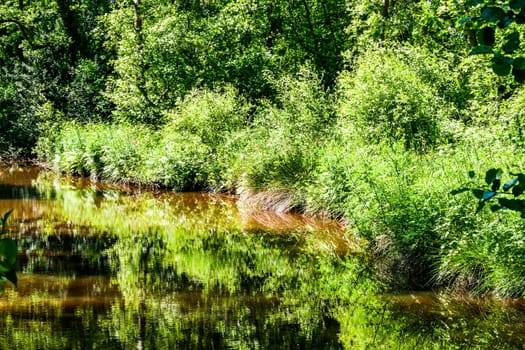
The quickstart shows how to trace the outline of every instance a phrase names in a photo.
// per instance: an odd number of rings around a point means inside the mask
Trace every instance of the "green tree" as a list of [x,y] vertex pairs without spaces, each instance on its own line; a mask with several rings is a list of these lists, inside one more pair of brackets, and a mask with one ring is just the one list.
[[108,51],[100,50],[102,42],[96,30],[97,22],[96,18],[109,10],[110,2],[99,0],[67,0],[51,1],[37,0],[35,1],[4,1],[0,6],[0,90],[0,150],[4,153],[10,149],[23,151],[27,155],[38,136],[38,126],[49,105],[60,114],[79,120],[90,120],[98,116],[105,115],[108,104],[100,92],[104,90],[104,78],[108,72]]

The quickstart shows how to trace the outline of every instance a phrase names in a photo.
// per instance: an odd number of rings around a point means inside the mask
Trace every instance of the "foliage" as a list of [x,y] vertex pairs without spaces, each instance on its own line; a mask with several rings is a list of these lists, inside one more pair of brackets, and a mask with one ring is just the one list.
[[52,146],[42,138],[42,142],[48,143],[39,148],[43,156],[48,158],[54,167],[68,174],[82,175],[91,177],[117,181],[125,180],[130,181],[138,177],[138,170],[147,151],[154,142],[154,138],[152,134],[147,128],[122,124],[118,125],[94,124],[80,125],[75,123],[65,124],[61,131],[53,140]]
[[[458,194],[470,190],[477,199],[479,199],[478,206],[476,210],[478,212],[484,208],[487,203],[494,202],[498,203],[491,206],[490,210],[494,212],[499,210],[506,209],[519,212],[522,218],[525,218],[525,203],[522,199],[518,199],[525,191],[525,175],[522,173],[512,173],[513,178],[506,182],[502,186],[502,179],[503,171],[500,169],[492,168],[485,172],[485,180],[487,187],[470,188],[466,187],[462,187],[456,190],[452,191],[452,194]],[[472,178],[476,175],[471,170],[468,175]]]
[[241,187],[258,189],[299,187],[308,181],[309,176],[316,162],[317,145],[322,144],[323,140],[329,136],[335,114],[331,105],[331,98],[328,92],[323,89],[321,79],[308,67],[303,67],[297,75],[283,77],[274,82],[277,93],[277,101],[274,105],[269,102],[264,103],[256,113],[244,150],[240,151],[234,164],[233,174]]
[[402,141],[407,149],[413,149],[417,151],[425,151],[440,142],[442,125],[446,117],[450,112],[447,105],[430,81],[426,81],[427,77],[421,74],[419,69],[404,61],[395,50],[379,49],[363,55],[354,74],[348,73],[343,73],[339,82],[339,88],[341,96],[339,113],[365,137],[377,141],[381,139],[396,140]]
[[88,120],[107,116],[111,106],[101,94],[105,86],[104,78],[108,71],[107,60],[110,53],[100,50],[101,41],[96,32],[96,17],[108,10],[109,5],[108,1],[75,1],[75,4],[63,1],[4,1],[0,6],[0,63],[1,69],[0,100],[0,119],[3,143],[1,151],[15,150],[24,156],[30,155],[39,135],[40,114],[43,106],[48,103],[69,119]]
[[[3,291],[3,286],[8,280],[16,286],[17,284],[17,277],[15,269],[15,265],[18,252],[17,244],[16,241],[8,237],[0,239],[0,292]],[[0,232],[0,236],[6,235],[7,231],[7,221],[13,210],[9,210],[11,211],[6,212],[0,221],[2,228]]]
[[467,2],[467,6],[470,6],[470,15],[462,19],[459,23],[465,27],[471,33],[470,36],[472,47],[471,54],[491,54],[491,65],[494,72],[501,77],[511,73],[516,81],[521,83],[525,81],[525,59],[522,55],[521,40],[522,31],[520,25],[525,24],[525,2],[518,0],[511,0],[510,2],[494,1],[473,0]]

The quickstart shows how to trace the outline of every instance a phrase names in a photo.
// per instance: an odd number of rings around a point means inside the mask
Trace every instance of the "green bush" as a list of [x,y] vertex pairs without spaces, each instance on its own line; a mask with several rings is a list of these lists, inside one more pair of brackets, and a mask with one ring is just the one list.
[[382,140],[402,141],[407,149],[413,149],[419,151],[424,151],[440,143],[442,135],[441,124],[452,113],[448,105],[431,83],[423,80],[418,68],[405,62],[407,57],[400,58],[398,53],[394,50],[388,49],[377,49],[367,53],[360,58],[355,73],[343,73],[339,81],[340,103],[339,112],[342,118],[353,125],[364,137],[375,141]]
[[319,148],[329,134],[335,117],[332,100],[329,93],[323,90],[321,79],[308,67],[303,67],[297,75],[284,77],[272,83],[277,89],[277,102],[273,104],[267,101],[261,103],[255,117],[253,127],[249,131],[248,139],[234,166],[233,176],[239,180],[242,187],[256,189],[294,188],[297,192],[308,181],[316,162],[316,154]]
[[42,139],[41,153],[57,169],[66,173],[116,181],[134,181],[138,176],[138,170],[143,161],[144,157],[152,146],[154,137],[151,131],[144,127],[121,124],[110,125],[106,124],[88,124],[82,125],[74,123],[69,123],[64,125],[61,131],[53,136],[54,146],[42,144],[47,141]]
[[198,136],[189,134],[169,133],[164,133],[161,138],[159,144],[152,148],[147,158],[144,163],[141,178],[141,182],[159,184],[177,191],[182,191],[199,190],[205,187],[208,181],[209,173],[209,162],[213,162],[213,154],[210,148],[201,142]]
[[349,226],[349,231],[369,242],[370,253],[374,255],[378,273],[393,286],[409,288],[448,287],[459,292],[493,292],[499,295],[521,295],[525,290],[525,283],[516,283],[525,277],[525,270],[521,257],[523,249],[523,223],[516,217],[500,220],[499,214],[488,211],[475,216],[476,206],[469,194],[451,196],[450,191],[469,181],[467,168],[481,174],[495,164],[513,164],[518,168],[524,164],[519,154],[512,154],[513,146],[485,129],[466,129],[462,136],[463,142],[441,147],[423,154],[406,151],[402,142],[393,145],[389,142],[374,144],[365,143],[357,136],[353,139],[339,136],[325,146],[319,157],[314,180],[307,188],[308,211],[316,212],[324,210],[333,216],[345,220]]
[[[238,92],[229,85],[219,90],[195,90],[188,94],[173,111],[166,113],[167,124],[162,128],[163,150],[168,158],[172,160],[169,165],[163,166],[164,176],[171,179],[166,183],[176,183],[175,188],[195,189],[204,187],[217,190],[224,189],[226,181],[225,176],[233,159],[237,158],[239,135],[246,126],[248,121],[251,105],[240,96]],[[191,174],[197,175],[198,179],[191,180],[187,177]],[[186,170],[182,170],[180,163],[188,164]],[[176,173],[181,175],[178,181]]]

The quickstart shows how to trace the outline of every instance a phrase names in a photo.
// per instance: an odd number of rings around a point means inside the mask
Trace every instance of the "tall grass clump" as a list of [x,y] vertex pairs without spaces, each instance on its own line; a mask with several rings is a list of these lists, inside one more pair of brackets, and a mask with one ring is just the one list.
[[66,123],[54,137],[54,142],[52,146],[47,146],[42,156],[50,162],[53,167],[65,173],[115,181],[134,181],[139,175],[139,169],[144,160],[145,155],[155,142],[153,133],[145,127],[122,124],[98,124],[94,123],[88,124]]
[[276,103],[264,102],[258,108],[243,151],[235,162],[232,175],[237,181],[237,186],[241,192],[250,192],[267,191],[281,196],[283,191],[287,192],[294,197],[289,204],[297,209],[302,205],[301,188],[308,182],[317,161],[316,156],[318,150],[333,124],[334,117],[333,104],[329,93],[323,90],[321,80],[312,70],[304,66],[297,75],[284,77],[272,83],[278,92]]
[[[488,135],[485,140],[475,139],[456,146],[446,145],[425,154],[407,152],[402,143],[393,148],[390,144],[368,145],[355,140],[347,144],[341,141],[328,144],[320,157],[316,178],[309,187],[308,196],[309,210],[316,211],[323,209],[347,222],[350,232],[368,241],[368,252],[373,255],[378,274],[392,287],[403,288],[431,288],[444,287],[457,292],[492,293],[499,295],[521,295],[525,290],[525,267],[523,263],[523,223],[519,217],[507,217],[508,213],[493,213],[487,210],[476,214],[476,200],[470,192],[452,196],[451,191],[472,181],[468,176],[468,170],[474,171],[481,182],[485,170],[497,164],[509,164],[508,154],[512,154],[512,145],[491,142]],[[523,161],[515,155],[510,162],[523,165]],[[491,145],[498,148],[496,153]]]

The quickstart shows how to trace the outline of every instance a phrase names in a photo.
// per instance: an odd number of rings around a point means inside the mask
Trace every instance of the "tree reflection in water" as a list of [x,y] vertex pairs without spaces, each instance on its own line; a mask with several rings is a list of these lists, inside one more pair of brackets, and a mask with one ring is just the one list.
[[[465,308],[466,304],[436,296],[431,303],[426,298],[381,297],[385,290],[374,279],[363,256],[352,251],[355,244],[344,238],[340,230],[332,225],[293,216],[272,219],[270,214],[239,212],[232,197],[206,194],[176,194],[144,191],[58,178],[36,172],[25,185],[18,180],[17,186],[30,186],[31,199],[16,199],[28,205],[22,215],[14,213],[12,231],[16,233],[22,253],[19,257],[20,288],[7,290],[1,300],[0,339],[4,347],[26,349],[131,349],[235,349],[442,348],[483,347],[514,348],[524,343],[524,314],[518,306],[512,308],[487,304]],[[15,199],[0,201],[0,206],[14,204]]]

